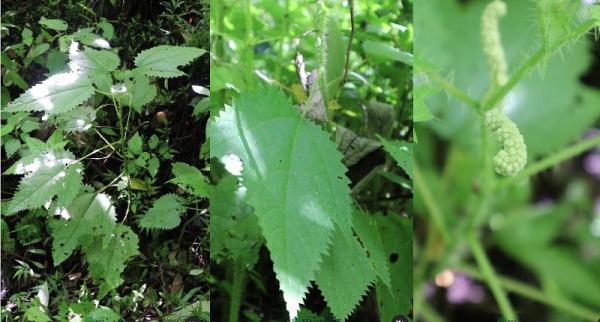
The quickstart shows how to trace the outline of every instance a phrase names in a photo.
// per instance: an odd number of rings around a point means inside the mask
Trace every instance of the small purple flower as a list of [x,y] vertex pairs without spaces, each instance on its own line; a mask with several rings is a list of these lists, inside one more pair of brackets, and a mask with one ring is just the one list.
[[485,295],[484,288],[480,285],[476,283],[471,279],[463,274],[459,273],[455,273],[455,277],[453,282],[447,289],[447,293],[446,295],[448,302],[455,304],[476,303],[481,303],[483,300]]
[[587,172],[598,179],[600,179],[600,149],[595,149],[585,158],[584,163],[584,167]]

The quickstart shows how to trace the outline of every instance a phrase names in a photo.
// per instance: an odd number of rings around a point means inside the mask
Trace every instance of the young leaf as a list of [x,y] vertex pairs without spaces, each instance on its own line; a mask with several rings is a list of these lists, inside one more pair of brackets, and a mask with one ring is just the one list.
[[7,105],[5,111],[9,112],[30,111],[43,111],[48,115],[63,113],[69,111],[91,97],[94,93],[94,89],[90,80],[81,73],[71,73],[73,72],[53,75],[44,81],[34,86],[28,90],[18,98]]
[[323,51],[323,64],[324,72],[322,89],[325,100],[324,99],[326,106],[330,100],[335,99],[340,89],[340,83],[342,80],[344,72],[345,60],[345,54],[346,46],[343,41],[342,35],[334,18],[328,17],[326,22]]
[[128,151],[132,153],[134,155],[138,155],[142,153],[143,151],[143,142],[141,136],[136,132],[128,141],[127,145]]
[[368,40],[363,43],[362,47],[369,56],[382,61],[396,61],[401,62],[408,65],[413,65],[413,55],[410,53],[404,52],[387,44],[382,42]]
[[139,224],[140,227],[148,229],[172,229],[176,227],[180,224],[180,215],[184,212],[184,208],[179,198],[173,194],[165,194],[155,202],[152,208],[148,210],[142,218]]
[[185,74],[177,68],[186,65],[206,52],[205,50],[196,48],[163,45],[142,51],[135,59],[135,65],[144,73],[148,76],[162,77],[166,78],[182,76]]
[[260,91],[242,94],[234,103],[234,108],[227,108],[209,123],[207,131],[211,139],[210,155],[220,158],[233,154],[238,156],[244,164],[242,175],[247,191],[247,201],[255,210],[274,264],[274,268],[291,320],[296,316],[305,293],[321,261],[322,254],[326,253],[335,223],[341,226],[349,225],[351,212],[349,181],[345,175],[346,169],[341,162],[342,157],[327,134],[310,121],[304,120],[288,98],[277,89],[269,88]]
[[175,177],[170,180],[170,182],[180,185],[183,189],[192,194],[198,197],[204,198],[208,197],[209,193],[209,187],[207,178],[200,172],[197,168],[182,162],[177,162],[172,165],[172,172]]
[[110,236],[115,226],[116,216],[115,210],[111,203],[110,198],[104,194],[86,193],[76,198],[64,211],[64,216],[70,216],[68,220],[59,219],[51,224],[53,240],[53,248],[52,253],[55,267],[57,266],[70,256],[74,250],[89,239],[95,236]]

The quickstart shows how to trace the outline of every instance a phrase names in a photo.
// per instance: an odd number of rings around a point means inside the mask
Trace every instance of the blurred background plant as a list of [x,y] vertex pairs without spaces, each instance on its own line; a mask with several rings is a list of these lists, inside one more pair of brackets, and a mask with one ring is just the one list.
[[[415,205],[415,320],[420,321],[497,321],[500,317],[522,321],[596,321],[600,316],[600,239],[599,228],[600,181],[598,175],[598,154],[600,150],[600,45],[597,36],[600,7],[593,1],[548,0],[534,1],[507,1],[507,15],[500,20],[500,33],[509,68],[509,82],[485,95],[491,84],[481,39],[481,18],[484,7],[491,1],[438,0],[417,2],[415,6],[415,134],[418,140],[414,173]],[[483,112],[502,100],[508,117],[516,123],[524,137],[528,152],[528,165],[514,177],[505,177],[495,174],[490,159],[497,150],[488,130],[483,127]]]

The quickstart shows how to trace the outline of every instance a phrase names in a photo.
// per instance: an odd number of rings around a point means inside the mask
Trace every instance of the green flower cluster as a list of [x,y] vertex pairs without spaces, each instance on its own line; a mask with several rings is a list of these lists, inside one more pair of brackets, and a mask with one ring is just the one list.
[[[493,160],[495,171],[502,175],[509,176],[513,176],[519,173],[524,167],[527,161],[527,149],[523,137],[515,123],[510,120],[502,111],[501,105],[496,107],[485,113],[485,125],[494,135],[501,148],[494,157]],[[508,69],[504,52],[501,42],[498,23],[500,18],[506,14],[507,9],[505,3],[500,0],[494,0],[485,7],[482,17],[482,41],[484,53],[485,53],[492,76],[493,87],[506,85],[508,79]]]
[[487,128],[490,129],[501,147],[500,151],[494,156],[493,161],[495,171],[502,175],[509,176],[513,176],[519,173],[524,167],[527,161],[527,148],[516,124],[509,119],[498,107],[489,111],[485,115],[485,123]]

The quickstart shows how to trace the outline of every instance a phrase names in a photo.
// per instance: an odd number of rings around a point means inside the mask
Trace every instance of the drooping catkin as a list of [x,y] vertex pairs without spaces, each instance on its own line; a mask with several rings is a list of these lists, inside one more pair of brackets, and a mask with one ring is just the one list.
[[[493,134],[500,146],[500,150],[496,154],[493,159],[494,168],[497,173],[507,176],[514,176],[520,172],[524,167],[527,161],[527,148],[524,142],[524,139],[515,123],[508,118],[503,112],[501,104],[485,113],[485,125]],[[482,40],[483,48],[491,74],[492,87],[497,87],[504,86],[508,81],[508,68],[501,40],[499,28],[499,20],[506,14],[507,10],[506,4],[500,0],[494,0],[485,7],[482,17]]]

